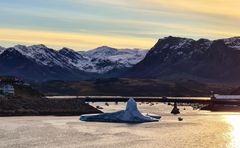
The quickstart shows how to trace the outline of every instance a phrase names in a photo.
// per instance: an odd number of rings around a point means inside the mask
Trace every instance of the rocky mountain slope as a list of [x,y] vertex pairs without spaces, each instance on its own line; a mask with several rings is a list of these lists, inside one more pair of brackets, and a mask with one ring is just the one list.
[[144,60],[135,65],[127,75],[128,77],[147,78],[155,78],[173,80],[186,79],[190,79],[205,82],[240,82],[240,37],[236,37],[232,38],[215,40],[211,41],[206,39],[192,40],[194,39],[175,37],[170,36],[159,40],[152,48],[147,54]]

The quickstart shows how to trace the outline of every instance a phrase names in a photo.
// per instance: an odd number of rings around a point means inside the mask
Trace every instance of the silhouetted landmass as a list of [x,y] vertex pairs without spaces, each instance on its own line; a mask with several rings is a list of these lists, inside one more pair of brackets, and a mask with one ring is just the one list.
[[240,87],[239,87],[235,89],[230,93],[233,95],[240,95]]
[[206,39],[192,40],[194,39],[175,37],[170,36],[165,38],[161,39],[153,46],[144,59],[133,67],[126,75],[127,77],[134,78],[148,78],[166,80],[174,80],[183,79],[187,80],[189,79],[204,83],[230,83],[239,84],[240,80],[239,78],[240,72],[240,55],[239,44],[240,38],[238,37],[226,39],[222,39],[216,40],[211,41]]
[[59,100],[52,100],[44,98],[43,95],[36,90],[33,89],[29,86],[15,86],[16,93],[15,96],[1,97],[0,98],[0,116],[23,116],[30,115],[78,115],[92,113],[98,113],[102,112],[98,110],[93,107],[78,100],[67,100],[63,99]]
[[35,84],[36,88],[46,95],[84,95],[88,96],[97,95],[103,95],[132,96],[210,96],[212,90],[217,93],[228,94],[233,88],[216,84],[205,84],[190,80],[169,81],[165,81],[157,79],[140,79],[118,78],[110,78],[108,79],[100,79],[88,81],[52,81]]

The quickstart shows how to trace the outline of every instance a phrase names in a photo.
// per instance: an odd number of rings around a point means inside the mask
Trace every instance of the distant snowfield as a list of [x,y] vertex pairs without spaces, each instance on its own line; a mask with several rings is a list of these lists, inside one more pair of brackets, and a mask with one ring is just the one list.
[[[142,104],[138,103],[138,107],[141,112],[158,114],[162,116],[159,122],[154,122],[139,124],[111,123],[87,122],[79,121],[79,116],[63,117],[46,116],[34,117],[0,117],[0,147],[34,147],[36,148],[45,147],[58,148],[73,147],[87,148],[85,147],[96,148],[107,148],[118,147],[143,148],[176,147],[180,148],[205,147],[218,148],[227,146],[232,147],[237,146],[235,142],[239,138],[238,134],[234,134],[234,125],[231,121],[236,118],[240,118],[240,114],[224,113],[214,113],[203,111],[192,110],[191,107],[180,107],[181,114],[178,116],[171,115],[170,113],[172,106],[161,104],[155,104],[151,107],[150,104]],[[109,107],[102,103],[90,103],[90,105],[103,107],[103,112],[111,112],[121,110],[125,108],[126,104],[122,102],[115,106],[115,103],[109,103]],[[180,115],[183,119],[180,123],[177,119]]]

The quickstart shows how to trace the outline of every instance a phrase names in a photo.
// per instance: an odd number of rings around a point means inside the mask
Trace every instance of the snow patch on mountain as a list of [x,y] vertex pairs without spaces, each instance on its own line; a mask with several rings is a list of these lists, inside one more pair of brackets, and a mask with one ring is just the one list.
[[58,52],[52,49],[47,47],[44,45],[40,44],[40,45],[27,46],[19,45],[14,46],[14,48],[18,51],[23,55],[27,56],[29,58],[34,60],[39,64],[40,64],[51,67],[54,66],[59,66],[67,68],[73,67],[68,63],[66,62],[67,60],[67,58],[63,56]]
[[129,67],[131,67],[141,61],[145,56],[147,52],[146,50],[132,49],[117,49],[105,46],[104,46],[82,53],[82,55],[90,59],[91,61],[87,70],[88,72],[92,72],[105,73],[114,69],[119,69]]
[[191,42],[195,41],[192,39],[180,38],[176,44],[170,47],[170,49],[176,49],[185,48],[191,45]]
[[224,39],[224,41],[225,45],[226,45],[231,48],[235,49],[240,50],[240,37],[232,37],[234,38],[230,38]]
[[117,49],[106,46],[102,46],[100,47],[99,47],[95,49],[85,52],[85,53],[84,55],[92,57],[96,57],[96,58],[109,56],[114,55],[118,53],[118,50]]
[[0,54],[2,54],[5,50],[5,48],[0,46]]

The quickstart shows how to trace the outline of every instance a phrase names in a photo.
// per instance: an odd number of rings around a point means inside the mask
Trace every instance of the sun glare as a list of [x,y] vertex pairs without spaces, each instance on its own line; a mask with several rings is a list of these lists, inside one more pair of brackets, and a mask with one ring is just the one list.
[[228,124],[229,123],[231,126],[231,132],[230,134],[231,142],[229,146],[230,147],[236,148],[240,146],[240,134],[239,136],[240,130],[240,116],[238,115],[228,115],[230,116],[226,116],[226,120]]

